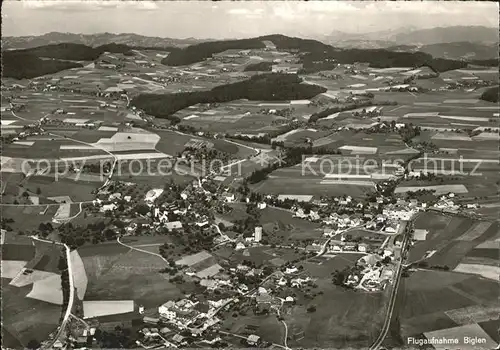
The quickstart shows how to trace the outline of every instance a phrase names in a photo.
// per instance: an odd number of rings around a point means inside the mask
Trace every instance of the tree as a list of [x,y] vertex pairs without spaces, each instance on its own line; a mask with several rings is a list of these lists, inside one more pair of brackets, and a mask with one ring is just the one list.
[[308,313],[312,313],[316,311],[316,307],[313,305],[309,307],[308,306],[307,311]]
[[150,207],[144,204],[140,204],[136,206],[135,209],[136,212],[141,215],[147,215],[150,211]]
[[33,339],[28,342],[27,347],[28,349],[33,350],[39,349],[41,344],[37,341],[37,340]]
[[37,187],[36,192],[37,195],[40,195],[42,192],[40,188],[41,187]]

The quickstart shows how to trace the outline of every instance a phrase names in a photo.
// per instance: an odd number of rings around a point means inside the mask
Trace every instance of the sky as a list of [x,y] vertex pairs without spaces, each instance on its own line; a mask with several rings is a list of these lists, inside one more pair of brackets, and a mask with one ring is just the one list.
[[66,32],[88,34],[105,32],[118,33],[133,33],[150,36],[177,38],[212,38],[216,39],[249,37],[276,33],[306,37],[318,37],[327,35],[335,31],[354,33],[362,33],[380,31],[403,27],[427,28],[460,25],[481,25],[498,27],[498,15],[499,7],[496,2],[456,1],[399,1],[395,2],[349,1],[224,1],[220,2],[202,1],[122,1],[104,0],[98,1],[88,0],[82,1],[60,0],[55,1],[33,0],[4,0],[2,4],[2,35],[9,36],[39,35],[51,32]]

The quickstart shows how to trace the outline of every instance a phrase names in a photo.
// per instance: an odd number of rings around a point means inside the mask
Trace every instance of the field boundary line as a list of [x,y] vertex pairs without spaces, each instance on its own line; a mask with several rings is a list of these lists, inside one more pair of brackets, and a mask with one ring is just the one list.
[[138,248],[136,248],[133,246],[128,245],[120,241],[120,237],[117,237],[117,242],[121,245],[126,247],[132,250],[138,251],[144,253],[155,256],[161,258],[164,262],[168,263],[167,259],[166,259],[162,256],[159,254],[151,252]]

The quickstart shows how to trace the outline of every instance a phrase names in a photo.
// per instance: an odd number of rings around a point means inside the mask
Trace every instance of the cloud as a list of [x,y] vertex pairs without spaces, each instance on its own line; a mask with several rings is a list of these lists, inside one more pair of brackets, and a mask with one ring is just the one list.
[[139,9],[144,10],[155,10],[159,9],[158,5],[153,1],[136,1],[138,2],[134,2],[133,7],[135,6]]
[[243,16],[247,18],[260,18],[264,12],[264,9],[260,8],[253,9],[243,8],[232,8],[227,11],[227,14],[232,15]]
[[129,1],[101,0],[100,1],[94,0],[80,1],[66,0],[62,1],[46,0],[22,0],[20,2],[24,9],[31,10],[72,11],[94,11],[104,9],[119,9],[144,10],[156,10],[159,8],[155,1]]

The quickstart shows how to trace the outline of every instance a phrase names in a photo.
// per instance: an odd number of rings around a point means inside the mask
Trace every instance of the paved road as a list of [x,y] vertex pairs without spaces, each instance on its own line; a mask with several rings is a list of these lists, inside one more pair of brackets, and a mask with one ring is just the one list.
[[[285,349],[290,349],[287,344],[288,332],[288,327],[283,316],[283,320],[281,321],[284,326],[285,331],[284,338],[284,345]],[[282,317],[279,309],[277,309],[277,311],[278,317]]]
[[405,251],[408,241],[408,230],[411,225],[407,225],[405,235],[401,247],[401,256],[398,265],[393,287],[391,291],[389,303],[386,315],[383,326],[381,332],[373,344],[368,348],[371,350],[375,350],[379,348],[383,342],[389,330],[394,309],[397,297],[397,294],[402,272],[403,268],[403,263]]
[[64,247],[66,251],[66,255],[68,271],[69,283],[70,293],[67,308],[64,316],[60,326],[55,336],[48,344],[44,345],[44,349],[51,349],[54,344],[61,336],[66,327],[67,321],[71,315],[71,311],[73,307],[74,301],[74,291],[75,289],[73,277],[72,264],[70,254],[70,248],[65,244],[57,242],[41,239],[35,236],[31,236],[32,239],[43,242],[53,244],[59,245]]

